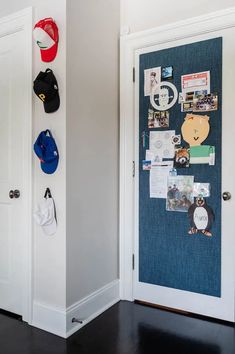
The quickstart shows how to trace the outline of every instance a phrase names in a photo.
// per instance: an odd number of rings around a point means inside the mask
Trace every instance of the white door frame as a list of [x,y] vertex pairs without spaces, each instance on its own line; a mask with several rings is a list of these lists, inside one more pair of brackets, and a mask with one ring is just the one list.
[[23,278],[23,292],[22,296],[23,302],[23,312],[22,317],[25,322],[31,323],[32,311],[32,234],[33,236],[32,229],[32,8],[30,7],[0,19],[0,38],[19,32],[24,32],[24,39],[25,57],[27,61],[27,79],[28,83],[26,92],[28,109],[27,116],[25,117],[24,128],[23,146],[24,156],[23,164],[24,176],[25,175],[23,188],[24,192],[24,208],[23,213],[25,217],[23,221],[25,228],[23,243],[23,267],[24,271]]
[[133,175],[133,168],[138,171],[137,166],[132,167],[135,159],[134,115],[135,117],[133,75],[133,71],[135,60],[135,51],[142,48],[162,44],[172,43],[172,42],[226,29],[235,27],[235,7],[224,10],[215,12],[205,15],[166,25],[149,30],[128,35],[122,36],[120,40],[120,138],[120,204],[119,211],[120,255],[120,299],[133,301],[133,275],[132,264],[134,249],[134,240],[135,222],[134,218],[135,212],[134,189],[135,187]]

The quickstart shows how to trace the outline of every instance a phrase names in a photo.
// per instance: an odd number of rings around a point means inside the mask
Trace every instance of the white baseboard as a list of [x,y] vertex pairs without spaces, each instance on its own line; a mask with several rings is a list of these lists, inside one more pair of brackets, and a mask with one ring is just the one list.
[[64,338],[66,337],[66,311],[61,309],[51,307],[47,305],[38,302],[34,302],[33,307],[32,326],[36,327]]
[[[67,338],[91,321],[120,300],[119,280],[115,280],[91,294],[85,298],[77,302],[65,310],[52,307],[35,301],[33,304],[33,313],[32,326],[36,327],[64,338]],[[72,323],[72,319],[74,317],[82,320],[83,324]]]
[[[67,324],[67,329],[66,338],[67,338],[88,323],[105,311],[120,300],[119,280],[115,280],[81,300],[69,307],[66,312]],[[82,325],[77,323],[72,323],[72,318],[77,318],[83,321]]]

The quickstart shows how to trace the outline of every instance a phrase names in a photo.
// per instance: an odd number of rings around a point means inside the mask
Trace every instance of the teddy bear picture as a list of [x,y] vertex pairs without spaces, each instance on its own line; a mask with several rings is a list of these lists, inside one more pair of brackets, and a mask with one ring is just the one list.
[[182,168],[189,167],[189,162],[190,158],[189,149],[182,147],[176,147],[175,151],[174,166],[176,168]]
[[191,114],[190,113],[185,116],[184,122],[181,128],[182,135],[184,140],[189,144],[190,148],[190,164],[204,164],[215,165],[215,147],[208,145],[201,145],[207,138],[210,131],[209,116],[205,115]]

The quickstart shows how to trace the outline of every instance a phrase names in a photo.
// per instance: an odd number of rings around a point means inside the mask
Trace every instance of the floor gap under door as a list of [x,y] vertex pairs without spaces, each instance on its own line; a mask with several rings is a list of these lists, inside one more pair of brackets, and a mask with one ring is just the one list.
[[161,310],[171,312],[181,315],[199,319],[207,321],[212,322],[223,324],[234,327],[234,323],[232,322],[227,321],[214,318],[206,316],[200,315],[185,311],[173,308],[171,308],[163,306],[156,304],[149,303],[144,301],[136,300],[134,300],[134,303],[144,306],[152,307]]

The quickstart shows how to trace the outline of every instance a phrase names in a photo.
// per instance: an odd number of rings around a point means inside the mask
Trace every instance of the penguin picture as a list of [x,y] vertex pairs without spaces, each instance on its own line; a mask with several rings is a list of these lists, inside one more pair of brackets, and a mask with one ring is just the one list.
[[211,207],[207,205],[206,200],[202,197],[197,197],[195,202],[189,207],[188,212],[189,219],[191,228],[188,232],[190,234],[194,234],[199,232],[205,235],[206,236],[210,237],[212,236],[211,229],[213,222],[215,219],[214,213]]

